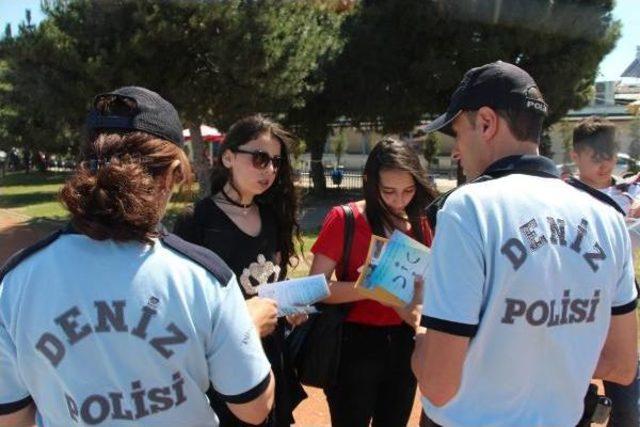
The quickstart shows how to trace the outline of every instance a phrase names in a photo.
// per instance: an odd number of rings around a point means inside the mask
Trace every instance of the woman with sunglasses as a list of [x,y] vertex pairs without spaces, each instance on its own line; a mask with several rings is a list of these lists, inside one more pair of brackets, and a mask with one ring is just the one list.
[[431,242],[431,233],[423,210],[438,195],[429,182],[417,154],[407,143],[391,139],[384,139],[375,146],[369,155],[364,168],[363,181],[364,199],[349,204],[353,214],[353,228],[351,252],[344,264],[343,244],[345,225],[345,213],[341,206],[336,206],[328,213],[318,237],[311,250],[314,256],[309,274],[325,274],[329,280],[335,271],[339,280],[330,282],[331,295],[323,302],[331,304],[350,303],[344,324],[336,383],[325,390],[330,411],[332,427],[367,427],[406,426],[410,415],[416,392],[416,380],[411,370],[410,361],[414,344],[413,339],[421,311],[420,290],[410,305],[399,310],[362,297],[354,287],[367,254],[372,234],[388,237],[394,230],[399,230],[429,246]]
[[[265,426],[288,426],[293,423],[292,410],[306,396],[293,372],[284,342],[285,323],[277,319],[277,307],[274,301],[258,297],[256,287],[261,284],[284,279],[288,268],[297,258],[293,236],[300,242],[299,228],[296,218],[297,203],[288,151],[294,137],[276,123],[260,115],[254,115],[239,120],[231,126],[221,147],[219,157],[213,172],[211,194],[197,203],[177,221],[174,232],[186,240],[204,246],[219,255],[237,275],[250,312],[262,339],[264,349],[271,363],[276,380],[276,395],[274,408]],[[233,415],[214,394],[209,397],[223,427],[245,425]],[[306,320],[306,314],[286,319],[293,325]]]

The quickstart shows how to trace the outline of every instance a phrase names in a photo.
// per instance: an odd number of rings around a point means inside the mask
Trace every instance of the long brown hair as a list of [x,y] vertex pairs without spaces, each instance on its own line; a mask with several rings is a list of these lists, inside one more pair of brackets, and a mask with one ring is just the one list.
[[300,248],[302,244],[297,216],[299,200],[293,181],[289,153],[291,145],[295,142],[295,136],[288,132],[279,124],[261,115],[252,115],[239,120],[231,126],[220,149],[217,163],[212,172],[211,195],[217,194],[232,177],[232,171],[223,165],[222,156],[226,150],[235,151],[238,147],[266,134],[280,142],[282,162],[278,170],[275,181],[267,191],[255,197],[255,201],[260,205],[269,205],[274,209],[278,239],[278,249],[280,256],[281,277],[286,276],[288,266],[297,266],[298,257],[294,241],[294,237]]
[[158,226],[164,211],[163,189],[158,184],[156,178],[164,175],[175,160],[179,160],[180,164],[173,177],[173,183],[183,182],[188,188],[192,180],[192,172],[190,164],[183,150],[174,144],[150,134],[136,131],[127,133],[100,133],[89,140],[83,147],[80,163],[74,174],[66,182],[59,195],[61,201],[71,213],[71,221],[76,230],[96,240],[112,239],[119,241],[127,241],[134,240],[152,244],[152,238],[160,236]]
[[438,193],[428,181],[426,171],[420,162],[417,152],[410,147],[407,143],[390,138],[385,138],[377,143],[368,156],[363,173],[363,188],[366,205],[366,216],[373,233],[377,235],[384,236],[385,227],[391,230],[395,228],[392,219],[393,214],[386,207],[380,195],[380,170],[398,170],[405,171],[411,174],[416,186],[415,195],[405,209],[410,223],[417,239],[423,242],[425,237],[422,232],[421,220],[425,217],[424,211],[427,205],[437,197]]

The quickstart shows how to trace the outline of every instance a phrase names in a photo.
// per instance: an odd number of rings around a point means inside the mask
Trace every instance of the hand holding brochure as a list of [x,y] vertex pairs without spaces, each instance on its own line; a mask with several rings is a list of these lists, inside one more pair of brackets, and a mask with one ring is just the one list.
[[316,312],[315,308],[310,305],[323,299],[329,296],[329,290],[326,277],[322,274],[312,276],[293,279],[279,282],[267,283],[261,285],[257,287],[259,297],[272,299],[276,301],[278,305],[278,317],[282,316],[301,313],[312,313]]
[[430,262],[430,250],[424,245],[409,237],[396,229],[392,234],[390,238],[386,243],[376,235],[372,237],[369,256],[366,264],[356,285],[360,287],[360,291],[369,297],[390,305],[401,306],[410,303],[413,297],[415,276],[425,276]]
[[355,285],[356,289],[363,295],[369,299],[375,300],[387,305],[397,306],[399,307],[405,305],[400,299],[386,291],[381,287],[377,287],[372,283],[369,280],[385,249],[388,239],[372,235],[366,260],[360,271],[360,275]]

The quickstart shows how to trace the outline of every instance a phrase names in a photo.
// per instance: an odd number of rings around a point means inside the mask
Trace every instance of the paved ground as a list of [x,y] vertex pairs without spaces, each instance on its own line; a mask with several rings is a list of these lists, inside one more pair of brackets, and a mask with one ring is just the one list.
[[34,220],[6,209],[0,209],[0,266],[11,255],[15,252],[35,242],[45,235],[58,227],[59,223],[45,220]]

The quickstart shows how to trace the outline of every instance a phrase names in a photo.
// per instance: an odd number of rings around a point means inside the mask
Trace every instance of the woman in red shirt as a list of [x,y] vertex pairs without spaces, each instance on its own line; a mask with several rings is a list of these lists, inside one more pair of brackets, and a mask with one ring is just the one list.
[[364,264],[372,234],[387,236],[397,229],[430,246],[432,235],[423,211],[438,194],[430,184],[416,152],[404,142],[385,138],[374,147],[366,162],[363,179],[364,199],[350,204],[354,217],[352,249],[346,266],[342,265],[345,218],[344,210],[339,206],[334,207],[328,214],[312,250],[314,256],[310,274],[324,273],[329,279],[334,272],[340,280],[331,282],[331,296],[323,302],[332,304],[351,303],[344,325],[337,383],[325,390],[331,415],[332,427],[378,426],[382,427],[405,426],[409,418],[416,391],[416,381],[409,365],[414,344],[413,337],[420,318],[421,307],[414,303],[402,309],[391,308],[373,300],[365,299],[353,288],[359,274],[359,268]]

